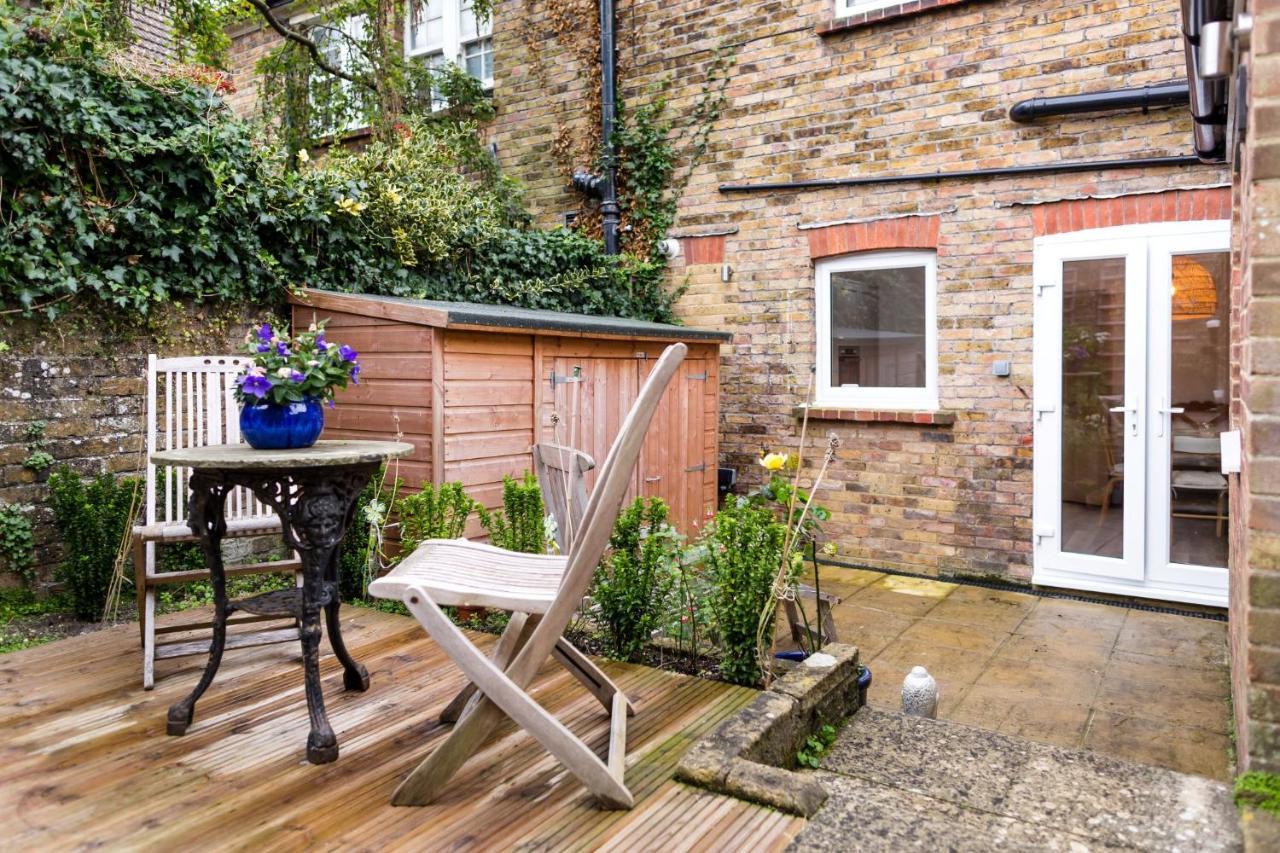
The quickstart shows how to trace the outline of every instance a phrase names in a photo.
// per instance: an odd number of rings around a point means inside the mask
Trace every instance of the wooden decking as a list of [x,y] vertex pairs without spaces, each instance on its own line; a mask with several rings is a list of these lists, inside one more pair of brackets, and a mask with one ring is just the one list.
[[[202,660],[161,661],[154,692],[140,689],[137,625],[116,628],[0,657],[0,848],[52,850],[86,847],[168,849],[555,849],[768,850],[782,847],[800,830],[803,820],[672,782],[674,764],[692,741],[750,700],[753,691],[630,665],[607,665],[638,707],[630,726],[626,781],[638,801],[632,812],[606,812],[528,736],[507,722],[479,756],[465,766],[442,801],[424,808],[392,808],[387,802],[396,784],[446,732],[434,717],[461,685],[461,676],[412,619],[352,608],[344,610],[344,636],[372,677],[369,693],[344,693],[337,661],[326,656],[321,665],[330,720],[339,738],[341,755],[335,763],[316,767],[303,761],[307,723],[297,651],[287,645],[229,651],[216,682],[197,706],[195,723],[186,737],[165,736],[165,710],[193,686]],[[609,729],[602,708],[558,667],[548,666],[533,689],[536,699],[603,754]]]

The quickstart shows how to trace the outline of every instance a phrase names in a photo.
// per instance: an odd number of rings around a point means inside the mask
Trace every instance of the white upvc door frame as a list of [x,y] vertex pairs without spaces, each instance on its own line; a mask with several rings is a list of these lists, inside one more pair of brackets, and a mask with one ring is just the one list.
[[[1141,580],[1145,574],[1144,450],[1142,439],[1144,428],[1145,345],[1146,325],[1143,309],[1147,279],[1146,246],[1130,239],[1111,239],[1097,232],[1091,240],[1036,240],[1034,261],[1035,305],[1033,346],[1034,382],[1034,480],[1033,521],[1035,583],[1045,583],[1044,577],[1068,574],[1103,579]],[[1062,486],[1063,383],[1062,379],[1063,267],[1066,262],[1123,258],[1125,265],[1125,348],[1123,417],[1124,445],[1123,530],[1124,550],[1121,558],[1072,553],[1063,549]]]
[[1150,239],[1151,290],[1148,310],[1150,352],[1148,386],[1151,390],[1150,411],[1151,426],[1148,439],[1148,488],[1150,507],[1148,579],[1153,583],[1202,592],[1207,595],[1220,594],[1225,604],[1227,570],[1221,567],[1172,563],[1169,521],[1172,505],[1170,484],[1173,434],[1171,413],[1173,348],[1172,331],[1172,265],[1173,256],[1231,252],[1229,221],[1190,223],[1176,233]]
[[[1171,380],[1171,255],[1230,251],[1230,221],[1217,220],[1122,226],[1041,237],[1034,243],[1033,398],[1034,481],[1033,500],[1033,583],[1045,585],[1226,607],[1228,570],[1224,568],[1175,564],[1169,561],[1169,537],[1171,428],[1167,419]],[[1124,257],[1126,262],[1126,289],[1124,553],[1120,559],[1063,552],[1061,545],[1062,362],[1062,266],[1065,261]]]

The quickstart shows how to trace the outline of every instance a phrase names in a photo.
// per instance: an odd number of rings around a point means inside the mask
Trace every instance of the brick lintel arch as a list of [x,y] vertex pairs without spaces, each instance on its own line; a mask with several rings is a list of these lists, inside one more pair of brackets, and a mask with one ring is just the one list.
[[816,260],[828,257],[882,249],[936,249],[938,245],[939,215],[907,216],[853,223],[837,224],[809,229],[807,233],[811,259]]
[[1034,235],[1041,236],[1126,225],[1168,222],[1232,219],[1231,191],[1229,187],[1177,190],[1104,198],[1090,198],[1037,204],[1032,211]]

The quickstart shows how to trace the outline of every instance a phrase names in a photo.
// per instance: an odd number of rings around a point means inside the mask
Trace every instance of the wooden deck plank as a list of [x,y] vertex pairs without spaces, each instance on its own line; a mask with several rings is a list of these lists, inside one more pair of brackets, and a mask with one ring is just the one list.
[[[185,737],[165,736],[165,709],[189,690],[204,664],[200,658],[164,662],[152,693],[139,688],[137,626],[125,625],[0,657],[0,823],[9,848],[58,849],[81,846],[282,850],[358,848],[420,849],[703,849],[743,842],[754,849],[784,847],[804,821],[672,782],[675,764],[694,739],[751,700],[754,691],[631,665],[605,662],[604,667],[634,702],[639,713],[629,721],[626,781],[638,804],[628,812],[601,810],[582,786],[531,738],[508,721],[462,770],[442,800],[424,808],[392,808],[388,798],[396,785],[449,731],[435,717],[462,684],[462,675],[414,622],[404,617],[349,607],[344,613],[344,635],[354,654],[371,672],[371,690],[365,694],[343,692],[341,666],[327,653],[320,663],[326,703],[341,748],[338,762],[314,767],[303,760],[307,723],[298,650],[290,644],[228,651],[218,677],[197,707],[195,723]],[[607,749],[609,721],[597,701],[552,661],[534,682],[533,696],[603,756]],[[201,613],[165,616],[166,625],[208,616]],[[495,638],[475,635],[484,648]]]

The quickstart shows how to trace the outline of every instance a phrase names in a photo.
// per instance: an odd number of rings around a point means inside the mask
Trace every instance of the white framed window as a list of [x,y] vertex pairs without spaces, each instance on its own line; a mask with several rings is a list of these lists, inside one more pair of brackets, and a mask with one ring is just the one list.
[[835,15],[837,19],[849,17],[861,13],[901,4],[904,0],[835,0]]
[[[368,93],[351,81],[320,73],[311,80],[309,95],[312,109],[321,113],[317,117],[318,130],[323,134],[340,134],[369,126],[370,103]],[[362,55],[358,46],[366,36],[367,16],[360,14],[347,17],[333,24],[313,24],[311,30],[316,45],[329,63],[349,73],[360,73],[368,69],[367,59]]]
[[410,0],[408,19],[405,28],[405,50],[408,57],[419,57],[430,67],[438,67],[445,62],[451,62],[463,68],[488,88],[493,87],[493,58],[492,19],[481,21],[475,14],[470,0]]
[[938,408],[937,359],[936,253],[931,251],[866,252],[818,261],[815,272],[817,352],[815,403],[823,407],[931,411]]

